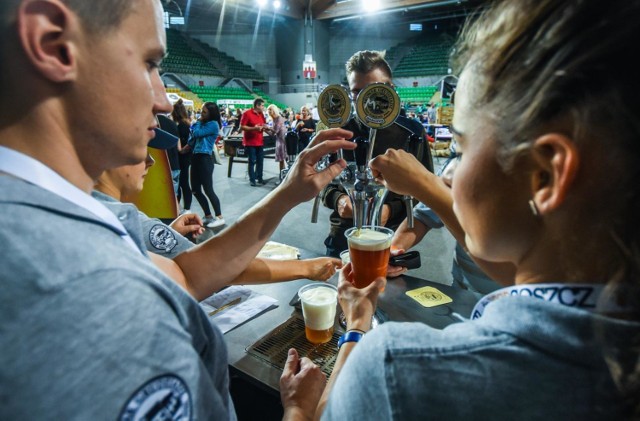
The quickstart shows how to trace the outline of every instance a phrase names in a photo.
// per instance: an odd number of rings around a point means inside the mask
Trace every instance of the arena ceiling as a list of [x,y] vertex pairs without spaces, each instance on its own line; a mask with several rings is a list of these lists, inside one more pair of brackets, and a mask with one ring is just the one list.
[[384,14],[391,19],[404,16],[406,20],[418,20],[425,18],[444,16],[464,16],[488,0],[378,0],[380,7],[376,12],[369,6],[376,0],[280,0],[281,4],[280,9],[273,9],[273,0],[268,0],[267,5],[260,9],[257,5],[257,0],[163,0],[167,10],[182,14],[186,17],[196,14],[201,16],[206,14],[214,18],[220,15],[224,9],[226,14],[233,10],[236,18],[245,18],[248,22],[254,21],[257,14],[262,13],[264,17],[278,15],[298,19],[328,20],[337,21],[359,18],[369,14]]

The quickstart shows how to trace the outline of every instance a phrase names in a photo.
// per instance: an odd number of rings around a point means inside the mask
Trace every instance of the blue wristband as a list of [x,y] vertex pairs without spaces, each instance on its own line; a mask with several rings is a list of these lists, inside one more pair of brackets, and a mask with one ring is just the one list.
[[340,337],[338,343],[338,349],[340,349],[343,344],[347,342],[359,342],[360,340],[364,335],[364,333],[358,331],[354,331],[350,330]]

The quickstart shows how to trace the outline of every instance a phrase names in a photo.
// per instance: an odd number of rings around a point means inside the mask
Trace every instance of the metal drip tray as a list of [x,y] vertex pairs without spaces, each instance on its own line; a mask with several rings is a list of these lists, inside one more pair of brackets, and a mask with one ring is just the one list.
[[288,351],[291,348],[295,348],[301,357],[306,357],[318,365],[325,374],[329,377],[333,369],[338,351],[337,344],[340,336],[343,332],[336,330],[331,340],[325,344],[315,345],[311,343],[306,339],[304,322],[301,316],[296,314],[246,349],[247,353],[277,368],[282,370],[287,359]]

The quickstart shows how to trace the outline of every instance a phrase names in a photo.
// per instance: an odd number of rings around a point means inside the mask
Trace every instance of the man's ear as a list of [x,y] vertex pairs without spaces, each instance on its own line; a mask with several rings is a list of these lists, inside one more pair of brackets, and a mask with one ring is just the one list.
[[540,137],[533,143],[532,154],[534,169],[531,176],[531,183],[534,201],[541,215],[554,210],[560,206],[564,201],[575,179],[579,166],[579,152],[574,142],[565,135],[557,133],[550,133]]
[[20,7],[18,13],[18,24],[20,41],[27,58],[36,70],[44,77],[54,82],[67,82],[75,79],[77,71],[76,46],[73,41],[77,36],[80,26],[76,15],[63,3],[59,0],[34,0],[24,2]]

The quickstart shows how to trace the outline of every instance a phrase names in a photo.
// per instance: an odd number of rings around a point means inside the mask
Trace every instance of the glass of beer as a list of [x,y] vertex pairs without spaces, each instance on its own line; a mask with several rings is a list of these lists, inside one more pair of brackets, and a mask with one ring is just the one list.
[[345,250],[340,253],[340,258],[342,262],[343,266],[350,262],[350,259],[349,250]]
[[303,286],[298,292],[301,303],[305,326],[305,333],[308,341],[315,344],[322,344],[330,341],[334,332],[334,328],[338,294],[337,289],[334,285],[323,283],[313,283]]
[[360,229],[354,227],[349,229],[345,232],[348,242],[349,252],[353,270],[353,282],[355,287],[360,288],[364,288],[371,284],[377,277],[386,277],[387,269],[390,256],[390,248],[393,235],[393,231],[388,228],[380,226],[364,226]]

